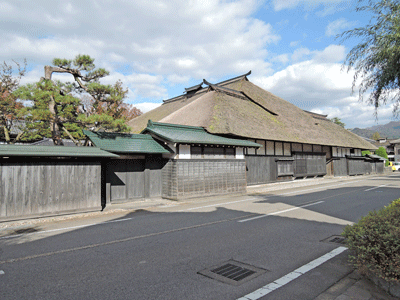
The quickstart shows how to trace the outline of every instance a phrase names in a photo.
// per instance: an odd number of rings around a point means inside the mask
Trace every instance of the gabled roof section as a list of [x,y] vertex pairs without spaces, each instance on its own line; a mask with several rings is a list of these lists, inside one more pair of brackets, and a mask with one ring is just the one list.
[[241,99],[250,101],[262,108],[266,110],[268,112],[273,115],[277,115],[276,113],[270,110],[262,104],[252,99],[246,94],[242,91],[235,90],[230,88],[224,87],[217,85],[215,85],[203,79],[203,82],[208,85],[209,85],[210,89],[215,91],[224,93],[227,95],[235,97]]
[[216,85],[213,84],[204,79],[203,80],[204,84],[208,85],[211,89],[212,90],[219,92],[222,92],[232,96],[237,97],[241,99],[246,100],[247,99],[245,95],[242,92],[224,87]]
[[13,157],[17,156],[21,157],[84,157],[88,158],[93,157],[118,157],[118,155],[113,154],[94,147],[75,147],[53,146],[43,146],[21,145],[0,145],[0,157]]
[[[207,93],[209,87],[201,87],[201,88],[193,92],[183,94],[163,101],[162,105],[154,109],[139,116],[128,122],[128,124],[132,129],[131,133],[140,133],[147,125],[148,120],[159,121],[165,117],[176,111],[199,98]],[[247,73],[218,83],[214,85],[230,88],[232,84],[241,81],[248,81],[247,76],[251,74],[251,70]],[[188,88],[190,89],[194,87]]]
[[84,134],[90,139],[95,146],[101,149],[111,152],[115,153],[136,154],[154,154],[171,153],[163,147],[150,136],[149,135],[131,134],[118,133],[102,132],[94,132],[83,130]]
[[207,132],[204,128],[196,126],[192,126],[180,125],[165,123],[153,122],[149,119],[148,125],[142,133],[149,133],[154,135],[164,140],[175,143],[188,144],[198,144],[231,146],[244,147],[251,147],[258,148],[262,145],[249,141],[236,139],[227,138],[211,134]]

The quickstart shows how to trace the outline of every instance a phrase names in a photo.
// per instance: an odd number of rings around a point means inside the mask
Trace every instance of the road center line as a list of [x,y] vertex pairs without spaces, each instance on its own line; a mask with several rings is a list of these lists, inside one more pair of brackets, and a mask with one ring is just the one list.
[[348,249],[345,247],[338,247],[330,252],[293,271],[278,279],[273,282],[268,284],[253,292],[248,294],[241,298],[236,300],[254,300],[259,299],[299,277],[309,271],[319,266],[334,257]]
[[376,187],[365,190],[365,192],[369,191],[383,187],[388,186],[388,184],[384,185],[383,185]]
[[254,217],[246,219],[240,220],[237,222],[245,222],[254,220],[273,215],[276,215],[291,211],[306,207],[307,207],[323,203],[326,201],[319,201],[314,203],[304,205],[297,207],[295,207],[288,209],[275,212],[263,215],[261,215]]
[[195,225],[174,229],[135,236],[125,238],[101,243],[87,245],[73,248],[69,248],[55,251],[51,252],[43,253],[22,257],[9,259],[0,261],[0,265],[34,259],[39,258],[52,256],[54,255],[67,253],[99,247],[132,241],[140,239],[172,233],[188,230],[214,225],[220,224],[222,223],[234,221],[240,218],[244,218],[241,216],[237,217],[210,222]]

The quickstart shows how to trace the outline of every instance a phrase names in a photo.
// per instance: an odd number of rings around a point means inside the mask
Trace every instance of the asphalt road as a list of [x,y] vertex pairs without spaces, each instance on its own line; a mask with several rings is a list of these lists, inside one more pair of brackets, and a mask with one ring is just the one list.
[[[121,215],[115,215],[114,219],[100,222],[99,219],[87,220],[83,224],[71,221],[63,223],[64,228],[47,226],[46,230],[38,226],[33,227],[31,232],[16,236],[0,236],[0,299],[231,299],[238,299],[246,295],[251,295],[256,290],[342,246],[328,241],[331,236],[340,235],[345,225],[353,223],[372,210],[381,208],[400,196],[400,174],[391,176],[359,177],[332,183],[247,196],[209,198]],[[352,269],[347,262],[347,250],[261,298],[263,299],[313,299]],[[224,264],[231,260],[262,269],[261,274],[245,282],[238,281],[235,285],[207,277],[198,273]]]

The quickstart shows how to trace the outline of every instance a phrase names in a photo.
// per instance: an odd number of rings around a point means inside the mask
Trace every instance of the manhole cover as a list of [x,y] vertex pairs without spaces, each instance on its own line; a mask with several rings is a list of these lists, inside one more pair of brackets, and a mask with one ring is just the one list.
[[267,270],[232,260],[230,260],[221,264],[198,272],[200,274],[210,278],[215,279],[219,281],[233,285],[239,285],[252,279],[266,272]]
[[322,240],[322,242],[325,242],[339,244],[344,245],[346,244],[346,240],[345,237],[339,235],[336,235],[332,236],[326,239]]

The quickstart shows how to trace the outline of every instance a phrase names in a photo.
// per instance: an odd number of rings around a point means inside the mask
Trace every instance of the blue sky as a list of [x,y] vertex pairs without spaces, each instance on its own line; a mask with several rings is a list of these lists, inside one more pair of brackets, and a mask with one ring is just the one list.
[[357,1],[337,0],[274,0],[270,1],[252,0],[222,1],[215,0],[201,1],[155,0],[151,1],[95,0],[46,1],[0,0],[0,58],[6,62],[28,60],[29,70],[22,83],[38,81],[43,75],[43,66],[50,63],[54,57],[71,58],[78,54],[88,54],[95,58],[96,65],[107,69],[112,73],[103,83],[113,83],[120,78],[129,89],[128,102],[145,111],[160,105],[163,100],[182,94],[185,88],[200,83],[203,78],[214,83],[252,71],[249,80],[263,88],[303,109],[342,119],[347,128],[372,126],[393,121],[391,105],[381,107],[376,121],[373,107],[358,102],[357,94],[351,94],[352,79],[353,73],[342,70],[342,64],[346,54],[358,41],[347,41],[343,44],[335,38],[338,32],[367,24],[371,16],[354,12]]

